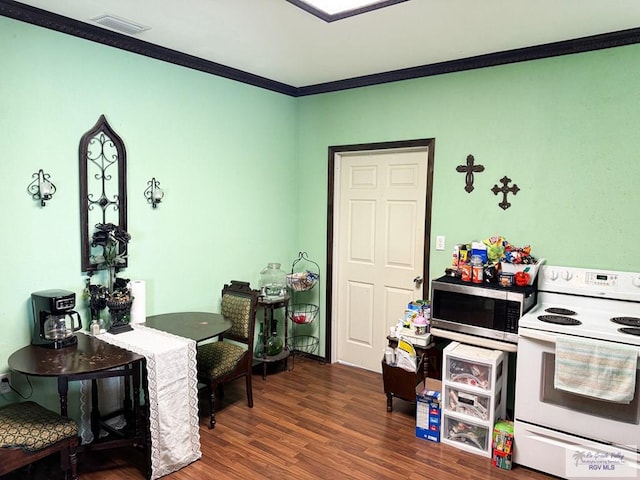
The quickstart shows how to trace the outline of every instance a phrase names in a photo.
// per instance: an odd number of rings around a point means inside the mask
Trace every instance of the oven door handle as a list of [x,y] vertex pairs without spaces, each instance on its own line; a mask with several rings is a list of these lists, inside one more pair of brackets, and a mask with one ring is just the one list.
[[[530,329],[523,329],[522,326],[519,330],[519,337],[536,340],[555,345],[556,341],[556,337],[555,336],[542,331]],[[638,357],[640,357],[640,350],[638,353]]]

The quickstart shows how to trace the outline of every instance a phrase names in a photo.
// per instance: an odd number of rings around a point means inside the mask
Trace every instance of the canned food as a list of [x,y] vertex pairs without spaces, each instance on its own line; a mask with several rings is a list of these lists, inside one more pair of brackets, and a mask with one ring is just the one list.
[[474,266],[472,268],[472,281],[475,283],[482,283],[483,281],[483,266],[481,265]]
[[472,269],[471,265],[465,264],[460,267],[461,273],[461,279],[462,281],[471,282],[472,278]]
[[513,286],[514,281],[514,277],[513,273],[500,273],[499,278],[499,282],[501,286],[505,287],[509,287]]

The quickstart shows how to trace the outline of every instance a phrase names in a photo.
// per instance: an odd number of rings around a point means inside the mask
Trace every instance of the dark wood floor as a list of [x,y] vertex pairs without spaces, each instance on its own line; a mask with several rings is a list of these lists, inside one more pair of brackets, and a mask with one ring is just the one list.
[[[259,373],[254,375],[254,409],[247,408],[243,380],[226,387],[224,403],[216,417],[218,422],[214,431],[206,427],[207,418],[203,416],[200,423],[202,459],[164,478],[168,480],[286,478],[303,479],[439,479],[548,480],[552,477],[517,466],[511,472],[491,467],[490,459],[465,452],[447,445],[433,443],[415,437],[415,406],[399,399],[394,400],[394,412],[388,413],[380,374],[338,364],[326,365],[310,359],[296,358],[293,370],[271,372],[264,381]],[[79,455],[79,472],[82,480],[144,480],[140,467],[141,455],[128,449]],[[53,480],[61,476],[56,457],[36,464],[33,469],[5,476],[3,480],[27,478]]]

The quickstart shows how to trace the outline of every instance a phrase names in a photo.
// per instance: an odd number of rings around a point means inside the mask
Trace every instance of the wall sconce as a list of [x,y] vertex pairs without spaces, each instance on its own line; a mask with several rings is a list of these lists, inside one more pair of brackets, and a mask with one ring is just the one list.
[[147,199],[148,203],[151,203],[154,210],[161,201],[164,196],[163,190],[159,187],[160,183],[154,178],[148,182],[147,181],[148,186],[144,193],[145,198]]
[[46,201],[50,200],[56,191],[55,185],[49,181],[50,175],[45,173],[44,173],[42,169],[32,175],[34,179],[29,185],[27,189],[28,193],[35,199],[40,200],[42,208],[46,205]]

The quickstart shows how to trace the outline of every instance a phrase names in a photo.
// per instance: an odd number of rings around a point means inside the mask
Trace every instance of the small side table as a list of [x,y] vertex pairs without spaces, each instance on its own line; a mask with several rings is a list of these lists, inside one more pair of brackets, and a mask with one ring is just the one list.
[[[417,354],[424,356],[424,360],[423,364],[425,377],[436,379],[441,379],[441,367],[442,351],[436,348],[437,344],[432,334],[429,343],[425,346],[413,344]],[[397,348],[398,340],[396,337],[387,336],[388,345],[393,348]]]
[[425,383],[425,375],[423,366],[424,360],[424,356],[418,353],[417,357],[418,367],[416,372],[410,372],[400,367],[389,365],[383,358],[382,365],[384,390],[387,398],[387,412],[391,412],[393,397],[397,397],[410,402],[416,403],[416,389],[418,385]]
[[[430,364],[429,360],[434,351],[435,342],[431,341],[428,345],[424,346],[413,344],[416,351],[417,368],[416,372],[410,372],[396,366],[387,364],[383,358],[382,363],[382,367],[384,391],[387,398],[387,412],[391,412],[393,397],[397,397],[415,404],[416,400],[416,387],[421,384],[425,384],[426,380],[429,376]],[[398,338],[387,336],[389,346],[396,348],[398,344]]]
[[[258,307],[263,308],[262,351],[257,353],[253,358],[263,364],[263,380],[266,380],[267,364],[285,360],[285,371],[287,367],[287,359],[290,354],[288,346],[288,309],[290,297],[287,293],[286,295],[279,297],[273,297],[261,296],[258,300]],[[274,320],[274,312],[279,309],[284,309],[284,317],[283,319],[284,327],[283,350],[277,355],[267,355],[267,341],[271,334],[271,326]]]

